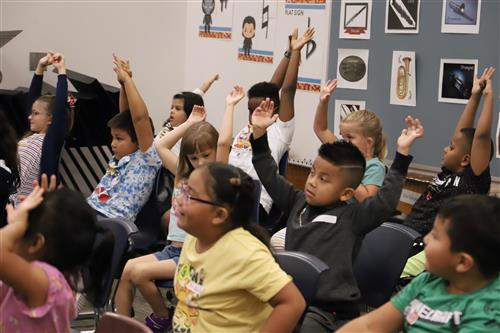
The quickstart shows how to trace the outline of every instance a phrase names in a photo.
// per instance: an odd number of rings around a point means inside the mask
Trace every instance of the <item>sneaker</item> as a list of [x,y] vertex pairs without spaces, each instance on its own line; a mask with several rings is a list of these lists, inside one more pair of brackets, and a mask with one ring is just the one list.
[[154,333],[162,333],[166,332],[170,330],[172,326],[171,316],[167,317],[169,318],[164,318],[158,317],[152,313],[150,315],[145,318],[145,323],[153,332]]

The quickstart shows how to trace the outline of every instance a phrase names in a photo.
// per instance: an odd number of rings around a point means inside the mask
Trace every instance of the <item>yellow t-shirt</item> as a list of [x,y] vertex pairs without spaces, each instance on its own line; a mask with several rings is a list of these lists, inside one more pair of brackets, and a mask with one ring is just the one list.
[[174,332],[192,333],[201,332],[257,332],[272,312],[272,308],[267,302],[292,280],[278,265],[265,245],[243,228],[237,228],[227,233],[216,242],[210,249],[202,253],[197,253],[195,248],[196,238],[187,235],[177,267],[174,283],[175,291],[178,301],[173,320],[173,326]]

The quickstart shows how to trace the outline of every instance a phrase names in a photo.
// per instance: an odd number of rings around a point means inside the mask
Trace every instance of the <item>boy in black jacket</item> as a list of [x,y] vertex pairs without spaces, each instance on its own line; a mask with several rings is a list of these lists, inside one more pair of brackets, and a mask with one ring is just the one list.
[[270,153],[267,141],[266,130],[276,119],[276,115],[272,115],[273,103],[267,98],[252,114],[253,136],[251,140],[253,152],[253,164],[262,183],[280,209],[290,213],[287,223],[286,250],[300,251],[314,255],[329,265],[330,269],[320,276],[316,298],[308,309],[300,332],[330,332],[335,330],[347,321],[359,315],[356,301],[361,296],[353,274],[352,265],[356,251],[365,234],[377,227],[388,217],[393,214],[399,200],[411,158],[408,154],[413,141],[422,136],[424,131],[418,119],[406,118],[408,128],[403,130],[397,142],[398,151],[381,189],[376,195],[358,204],[346,204],[363,178],[365,166],[365,159],[356,147],[346,142],[338,142],[322,145],[312,167],[306,183],[304,192],[297,190],[276,172],[277,167]]

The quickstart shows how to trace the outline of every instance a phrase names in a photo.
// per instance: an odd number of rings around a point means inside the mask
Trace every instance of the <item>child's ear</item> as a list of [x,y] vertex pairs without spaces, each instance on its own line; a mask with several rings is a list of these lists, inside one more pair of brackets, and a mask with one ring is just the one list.
[[354,195],[354,191],[356,191],[352,188],[348,187],[343,190],[342,190],[341,194],[339,198],[340,201],[344,201],[345,202],[350,200]]
[[470,164],[470,153],[468,153],[463,156],[461,161],[460,164],[463,167],[465,167]]
[[44,247],[45,243],[45,238],[42,234],[38,233],[39,234],[36,234],[33,240],[29,246],[28,249],[28,254],[33,255],[40,252],[43,247]]
[[229,210],[224,207],[216,207],[216,212],[215,216],[212,220],[212,223],[215,225],[219,226],[225,223],[229,218]]
[[473,267],[475,263],[474,258],[470,255],[469,254],[464,252],[457,253],[458,257],[458,262],[455,269],[459,273],[464,273],[470,271]]

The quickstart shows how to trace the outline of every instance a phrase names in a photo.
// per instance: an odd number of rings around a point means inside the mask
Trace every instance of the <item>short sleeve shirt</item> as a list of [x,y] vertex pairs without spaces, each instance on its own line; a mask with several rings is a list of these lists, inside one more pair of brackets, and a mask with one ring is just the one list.
[[500,280],[499,276],[483,288],[470,293],[458,294],[450,294],[447,290],[448,281],[428,273],[423,273],[418,276],[405,288],[390,301],[404,316],[404,332],[453,333],[458,332],[463,333],[500,332]]
[[157,172],[161,166],[161,161],[154,145],[144,152],[138,150],[133,153],[126,156],[117,161],[114,157],[109,162],[107,171],[87,201],[91,207],[107,217],[123,219],[132,225],[137,215],[147,201],[151,193]]

